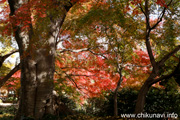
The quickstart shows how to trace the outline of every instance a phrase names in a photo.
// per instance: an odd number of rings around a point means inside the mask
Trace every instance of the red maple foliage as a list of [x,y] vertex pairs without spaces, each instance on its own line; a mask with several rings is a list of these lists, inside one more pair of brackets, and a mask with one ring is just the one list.
[[[81,52],[74,56],[69,53],[65,54],[63,58],[57,60],[56,63],[57,67],[59,68],[61,72],[65,72],[73,79],[69,79],[71,80],[67,82],[67,85],[74,87],[78,87],[77,90],[81,92],[84,96],[83,95],[84,98],[91,97],[95,97],[99,96],[104,92],[109,90],[114,91],[115,89],[120,76],[119,75],[119,74],[113,71],[113,66],[110,64],[106,63],[106,61],[103,57],[97,56],[93,56],[88,52]],[[137,55],[136,57],[134,56],[131,62],[127,64],[126,68],[124,69],[129,73],[129,77],[125,76],[123,76],[123,82],[121,88],[127,86],[131,86],[139,84],[141,84],[142,80],[138,80],[144,78],[150,73],[150,66],[148,66],[150,63],[148,55],[146,52],[140,50],[136,50],[134,51]],[[68,60],[72,60],[71,62],[67,63]],[[58,76],[56,78],[60,77],[62,76]],[[76,84],[73,83],[75,82]]]

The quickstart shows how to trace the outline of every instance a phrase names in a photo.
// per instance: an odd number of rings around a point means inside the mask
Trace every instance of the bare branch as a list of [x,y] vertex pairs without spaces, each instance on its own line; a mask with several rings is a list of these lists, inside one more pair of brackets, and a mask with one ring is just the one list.
[[63,72],[67,75],[66,76],[76,87],[77,88],[80,90],[81,90],[81,87],[80,89],[74,79],[65,72]]
[[60,50],[60,53],[66,52],[67,51],[77,53],[90,50],[90,48],[84,48],[82,49],[75,50],[71,49],[66,49]]
[[[101,56],[102,57],[106,59],[108,59],[106,56],[105,57],[103,53],[96,53],[91,50],[89,50],[89,52],[95,55]],[[107,53],[106,52],[106,54],[107,54]]]
[[155,73],[158,73],[158,69],[154,56],[152,52],[152,49],[150,43],[150,31],[151,33],[150,29],[149,14],[149,7],[148,9],[149,5],[149,0],[146,0],[145,3],[145,9],[144,13],[146,18],[146,27],[145,40],[146,46],[150,60],[151,63],[154,69]]
[[125,65],[125,66],[136,67],[151,67],[151,64],[145,65],[140,65],[133,64],[129,65]]
[[167,6],[166,8],[165,6],[161,13],[159,17],[158,16],[158,20],[157,23],[150,28],[150,30],[151,30],[155,29],[162,20],[162,19],[164,16],[165,12],[167,8],[172,2],[172,0],[171,0]]
[[139,7],[145,16],[146,16],[145,12],[142,7],[141,3],[137,4],[139,5]]
[[69,74],[69,76],[81,76],[88,77],[92,77],[96,76],[96,74],[92,75],[79,74]]
[[[148,4],[148,0],[146,0],[145,5],[145,9],[146,23],[147,21],[146,26],[146,45],[149,57],[150,57],[150,60],[153,67],[155,73],[158,73],[158,69],[159,65],[155,60],[154,55],[153,55],[150,43],[149,39],[150,41],[150,38],[149,38],[151,30],[155,29],[157,25],[161,22],[163,17],[164,17],[165,12],[167,8],[165,6],[161,14],[158,19],[158,22],[152,27],[149,26],[149,15]],[[162,60],[161,64],[162,64],[168,59],[166,58]],[[171,3],[173,1],[171,0],[169,4],[168,3],[168,7]],[[166,56],[166,57],[170,58],[167,56]]]
[[166,10],[166,8],[165,6],[161,14],[158,18],[158,19],[157,23],[150,28],[150,30],[152,30],[156,28],[159,24],[161,22]]
[[163,65],[165,61],[175,54],[176,52],[180,50],[180,45],[178,46],[172,51],[166,55],[158,62],[158,66],[162,66]]
[[180,60],[178,64],[176,67],[173,72],[167,75],[164,75],[159,78],[155,79],[152,80],[152,84],[154,84],[161,81],[162,80],[171,78],[178,70],[180,66]]
[[[72,77],[68,75],[64,70],[63,73],[66,74],[66,76],[76,87],[77,88],[80,90],[81,88],[78,87],[78,86]],[[62,75],[60,74],[56,71],[55,70],[56,74],[58,74],[60,76]]]
[[7,82],[5,81],[9,81],[8,80],[13,74],[19,70],[20,70],[20,64],[19,64],[11,70],[4,78],[0,79],[0,87],[1,87]]
[[150,60],[151,63],[156,74],[158,71],[158,67],[153,54],[152,51],[151,47],[150,42],[149,40],[146,40],[146,46]]
[[102,46],[94,46],[96,47],[88,48],[84,48],[75,50],[71,49],[65,49],[58,51],[61,53],[68,51],[71,52],[76,53],[88,51],[93,54],[96,55],[102,56],[103,58],[108,59],[105,55],[104,57],[104,54],[109,54],[107,53],[96,53],[92,51],[92,50],[96,48],[100,47]]
[[13,54],[17,52],[18,52],[18,50],[14,50],[9,53],[3,56],[0,56],[0,67],[2,67],[2,65],[5,60],[6,59]]
[[146,19],[146,27],[148,31],[150,27],[149,16],[150,12],[149,14],[149,0],[145,0],[145,11],[144,11]]
[[123,68],[120,68],[119,72],[118,73],[120,77],[117,83],[117,85],[114,91],[114,93],[118,93],[117,92],[119,89],[123,80],[123,77],[122,72]]
[[[64,71],[62,72],[67,75],[65,77],[72,82],[73,86],[74,84],[76,88],[82,93],[86,95],[82,90],[81,92],[81,89],[85,89],[88,90],[85,88],[80,87],[82,88],[80,88],[72,77]],[[60,76],[60,75],[56,70],[55,72]],[[89,97],[89,96],[88,95],[88,97]]]

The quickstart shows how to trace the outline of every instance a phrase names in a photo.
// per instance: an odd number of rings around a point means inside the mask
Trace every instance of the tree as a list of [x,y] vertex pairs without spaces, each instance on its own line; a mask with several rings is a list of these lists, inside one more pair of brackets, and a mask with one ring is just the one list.
[[[2,19],[2,23],[7,25],[4,30],[4,35],[10,35],[13,31],[15,39],[18,44],[21,60],[21,99],[19,108],[18,113],[16,117],[17,120],[24,117],[31,116],[37,119],[41,119],[43,115],[48,114],[53,114],[52,95],[53,85],[55,55],[56,46],[58,42],[60,31],[61,33],[61,27],[69,10],[77,1],[63,0],[59,1],[59,0],[50,1],[46,0],[33,0],[29,1],[25,0],[24,1],[14,0],[8,0],[8,4],[4,4],[4,14],[5,18]],[[80,24],[85,23],[83,30],[87,30],[87,33],[83,34],[88,38],[92,38],[90,39],[88,47],[99,46],[97,37],[103,37],[107,34],[101,34],[98,32],[97,36],[92,34],[86,34],[95,28],[97,31],[101,30],[97,28],[104,28],[104,24],[108,24],[109,25],[105,31],[111,33],[112,31],[109,32],[109,27],[121,28],[121,30],[126,30],[125,28],[135,25],[134,29],[129,29],[127,34],[129,39],[126,42],[130,39],[131,40],[142,39],[141,35],[145,34],[145,41],[147,49],[153,69],[152,72],[140,91],[140,93],[137,102],[136,112],[142,111],[145,100],[146,93],[151,85],[165,78],[173,76],[171,74],[167,75],[162,73],[161,70],[168,58],[178,51],[180,48],[180,46],[178,46],[173,50],[163,57],[160,54],[159,57],[158,62],[156,62],[150,42],[150,33],[154,32],[163,19],[161,19],[165,16],[165,12],[172,2],[172,0],[167,4],[161,0],[157,0],[157,4],[161,9],[162,11],[154,25],[150,18],[150,12],[154,10],[155,2],[148,0],[143,1],[139,0],[129,1],[120,1],[121,5],[115,8],[115,4],[111,4],[112,2],[116,2],[118,1],[100,1],[99,4],[96,4],[96,8],[104,8],[102,9],[94,9],[97,17],[97,22],[89,16],[93,15],[93,11],[88,12],[91,13],[85,17],[81,16],[81,21],[74,21],[73,28],[77,24],[74,22],[79,22]],[[116,55],[116,50],[114,55],[118,60],[111,64],[118,66],[116,72],[120,71],[120,82],[122,81],[121,68],[124,66],[119,66],[121,61],[122,64],[122,59],[117,58],[120,55]],[[99,56],[103,57],[105,53],[102,49],[103,46],[97,48],[99,49],[91,50],[90,52]],[[124,46],[117,43],[112,42],[113,46],[108,52],[110,53],[118,47],[118,51],[120,48],[120,54]],[[141,16],[143,14],[138,14],[140,9],[145,16],[146,21],[145,26],[139,27],[144,23]],[[130,20],[125,24],[122,18],[124,14],[128,16],[126,20]],[[99,17],[102,16],[102,12],[106,12],[106,17],[103,16],[104,20]],[[137,35],[139,30],[145,31],[143,34]],[[154,35],[153,33],[151,38],[156,38],[153,36],[158,36],[156,30]],[[121,10],[124,12],[118,12],[119,8],[126,8]],[[9,12],[10,10],[10,19],[6,18]],[[128,43],[129,45],[136,43],[133,41]],[[1,4],[6,2],[5,0],[1,0]],[[110,10],[115,11],[114,14],[111,14]],[[112,20],[107,17],[109,15],[113,18]],[[85,25],[90,24],[88,23],[92,23],[91,25],[86,27]],[[82,36],[82,30],[78,36]],[[102,24],[98,25],[99,20]],[[79,30],[75,29],[74,33]],[[91,22],[86,22],[87,19]],[[115,38],[117,36],[110,36]],[[79,1],[83,3],[83,0]],[[166,17],[170,17],[167,14]],[[137,8],[141,8],[138,10]],[[81,11],[81,13],[85,11]],[[115,15],[115,17],[111,16]],[[120,35],[121,37],[124,35]]]
[[[168,24],[161,24],[161,22],[167,22],[171,18],[173,17],[176,24],[176,25],[180,25],[178,23],[178,5],[174,5],[178,2],[175,0],[163,1],[159,0],[155,1],[147,0],[144,1],[140,0],[136,0],[127,2],[125,2],[126,4],[125,5],[121,4],[122,9],[123,8],[125,7],[124,11],[129,18],[133,18],[133,19],[132,23],[129,22],[130,25],[136,23],[135,26],[136,33],[131,35],[131,39],[138,40],[138,43],[142,43],[142,40],[145,40],[145,44],[150,60],[152,68],[152,71],[150,75],[146,80],[140,91],[136,106],[136,113],[142,112],[145,101],[145,97],[148,91],[148,90],[153,84],[158,82],[166,78],[170,78],[175,72],[176,74],[177,69],[173,70],[174,68],[178,68],[177,61],[173,68],[169,69],[164,68],[164,67],[167,62],[169,58],[179,51],[180,47],[180,46],[175,44],[178,36],[177,32],[178,28],[174,29],[169,29],[173,27],[171,27],[167,29],[167,25],[170,25]],[[110,9],[115,11],[116,6],[110,3],[115,2],[113,1],[108,1],[110,4],[106,6],[101,7],[97,7],[95,10],[90,11],[88,15],[84,18],[82,20],[87,26],[90,22],[92,26],[92,28],[102,28],[105,26],[98,26],[99,22],[103,22],[106,24],[111,24],[113,20],[115,21],[117,25],[121,24],[124,22],[120,20],[122,19],[110,19],[112,14],[108,10]],[[98,16],[96,21],[90,19],[94,12]],[[152,47],[152,43],[154,46],[155,44],[162,49],[158,51],[154,51],[156,50],[155,46]],[[102,14],[101,15],[102,11],[107,15],[105,19],[105,17],[101,18],[103,16]],[[170,50],[165,52],[164,48],[168,48],[166,47],[170,47]],[[152,17],[157,16],[158,13],[158,17],[156,19],[152,19]],[[167,34],[162,34],[162,31],[166,31]],[[168,9],[169,14],[165,13]],[[175,34],[171,31],[176,31],[176,34]],[[87,33],[84,34],[89,38]],[[101,33],[99,36],[104,37]],[[86,30],[90,28],[88,26]],[[95,39],[93,36],[92,34],[92,38]],[[125,27],[120,26],[120,27],[124,28]],[[106,21],[108,18],[108,22]],[[168,43],[168,45],[166,44],[164,43]],[[100,8],[100,10],[98,9],[97,8]],[[89,22],[86,21],[89,20]],[[111,27],[113,26],[112,24]],[[139,35],[136,34],[141,34]]]
[[[21,67],[21,93],[19,109],[15,119],[20,120],[18,119],[23,119],[26,117],[32,117],[36,119],[40,119],[46,114],[53,114],[52,96],[53,86],[54,66],[55,54],[57,38],[60,29],[63,23],[67,13],[72,6],[79,1],[72,1],[68,0],[68,1],[63,0],[61,1],[57,0],[53,1],[45,0],[35,0],[29,1],[25,0],[21,1],[17,0],[8,0],[8,4],[5,4],[7,1],[3,0],[1,2],[4,6],[4,18],[3,20],[7,27],[5,27],[4,32],[5,34],[13,32],[14,36],[19,48]],[[9,18],[10,19],[6,18],[8,11],[10,11]]]
[[[119,74],[114,76],[117,80],[115,89],[113,89],[114,93],[114,115],[116,116],[118,115],[117,94],[123,80],[124,79],[125,80],[128,75],[127,74],[127,73],[132,74],[131,70],[128,71],[128,67],[130,68],[132,64],[132,57],[135,53],[136,52],[132,50],[137,48],[135,48],[136,41],[132,40],[134,34],[138,33],[134,32],[136,29],[136,25],[132,26],[131,23],[137,24],[132,18],[127,15],[125,15],[123,10],[119,10],[120,8],[124,8],[126,4],[125,3],[127,2],[117,2],[113,1],[111,2],[107,2],[101,3],[101,7],[97,6],[91,8],[88,13],[81,17],[79,21],[81,21],[79,26],[86,26],[79,31],[80,36],[84,36],[83,37],[88,39],[88,46],[92,46],[97,48],[90,51],[92,52],[92,53],[103,58],[108,65],[105,69],[110,68],[112,73],[115,74]],[[132,77],[133,79],[133,76],[129,74],[129,78]],[[142,61],[140,62],[143,64],[146,62]],[[147,62],[145,65],[149,64]],[[143,56],[139,56],[140,58]],[[130,66],[127,65],[130,64]]]
[[[126,79],[127,75],[127,71],[131,74],[133,74],[131,70],[128,71],[128,67],[132,67],[132,57],[134,53],[133,49],[137,49],[135,47],[136,41],[131,40],[137,32],[133,32],[136,30],[137,22],[135,22],[132,18],[125,14],[123,10],[119,10],[120,8],[124,8],[126,4],[126,2],[106,1],[105,3],[104,1],[99,3],[97,2],[96,6],[91,7],[91,9],[87,12],[83,13],[83,16],[77,19],[76,17],[74,21],[78,21],[80,25],[76,25],[81,29],[75,34],[80,36],[79,37],[78,39],[85,38],[87,38],[86,42],[87,46],[95,48],[90,51],[92,53],[100,57],[104,58],[105,62],[109,64],[108,65],[107,68],[103,68],[106,69],[110,68],[117,80],[116,87],[117,88],[113,89],[114,93],[114,113],[116,117],[118,115],[117,110],[118,112],[117,99],[117,93],[121,85],[122,81]],[[72,45],[76,44],[75,42],[69,41]],[[144,66],[145,61],[141,61],[141,62]],[[130,75],[129,74],[129,79],[130,77],[134,78]],[[71,18],[74,19],[73,15]],[[134,26],[130,24],[132,24],[133,22]],[[86,26],[82,28],[81,26]],[[81,41],[79,39],[78,43]],[[145,65],[149,64],[147,62]],[[140,58],[143,56],[139,56]],[[126,71],[126,74],[122,74],[125,73]],[[100,4],[100,6],[97,5]],[[127,65],[130,64],[130,66]],[[145,70],[144,73],[146,72]]]
[[[166,1],[157,1],[157,5],[160,7],[161,11],[160,15],[159,15],[157,20],[154,24],[150,19],[150,15],[153,14],[153,10],[152,6],[154,5],[153,2],[154,1],[146,0],[144,1],[139,1],[137,4],[143,14],[144,14],[146,23],[145,22],[146,27],[145,34],[145,42],[149,57],[153,68],[152,72],[146,80],[141,89],[140,90],[137,100],[136,106],[135,113],[139,113],[144,111],[143,110],[147,93],[149,89],[153,84],[168,78],[172,77],[179,67],[180,61],[179,62],[177,66],[176,64],[174,70],[170,70],[168,74],[165,71],[167,70],[162,70],[162,69],[165,65],[165,63],[169,58],[180,50],[180,46],[173,47],[174,49],[167,53],[167,54],[160,58],[160,54],[159,57],[159,59],[155,60],[155,56],[153,53],[152,46],[150,43],[150,35],[156,30],[154,29],[158,29],[158,25],[164,20],[163,18],[169,17],[174,14],[177,9],[174,4],[177,2],[174,0]],[[169,16],[166,12],[168,8],[171,8],[172,10]],[[161,37],[162,42],[164,40],[162,36]],[[172,7],[169,6],[172,5]],[[172,41],[171,41],[172,43],[174,42]],[[144,7],[143,5],[144,3]],[[163,54],[162,52],[161,54]],[[153,37],[152,38],[153,40]]]
[[[69,51],[68,51],[61,54],[62,56],[57,58],[56,67],[57,65],[56,74],[57,72],[56,80],[58,84],[65,84],[63,85],[71,87],[73,88],[73,93],[76,91],[81,94],[80,99],[84,101],[84,98],[88,98],[97,96],[101,96],[101,94],[105,91],[109,90],[113,90],[115,87],[116,80],[114,76],[111,75],[111,72],[106,70],[108,68],[108,64],[106,63],[105,62],[104,58],[100,57],[101,56],[96,56],[90,52],[92,50],[77,52],[79,53],[73,53],[76,51],[75,50]],[[70,46],[71,49],[74,46]],[[77,45],[80,43],[79,41]],[[73,94],[73,96],[77,95]]]

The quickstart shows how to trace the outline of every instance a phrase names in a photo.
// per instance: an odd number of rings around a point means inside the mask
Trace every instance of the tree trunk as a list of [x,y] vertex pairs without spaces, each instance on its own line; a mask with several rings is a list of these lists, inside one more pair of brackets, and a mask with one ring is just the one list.
[[117,84],[116,88],[114,92],[114,116],[118,116],[118,106],[117,101],[118,91],[120,87],[123,80],[122,73],[122,69],[121,67],[118,73],[120,77]]
[[21,66],[22,64],[21,71],[22,71],[21,76],[21,95],[19,108],[18,113],[16,117],[17,120],[19,120],[25,117],[32,117],[36,119],[39,119],[43,117],[46,113],[51,114],[53,114],[53,110],[51,102],[52,94],[53,90],[53,86],[54,66],[54,54],[48,54],[47,50],[40,49],[34,53],[37,56],[32,55],[28,56],[21,61]]
[[139,92],[138,97],[136,102],[135,111],[136,114],[139,113],[143,112],[144,107],[146,99],[146,95],[147,95],[149,89],[153,83],[152,82],[152,81],[155,77],[156,75],[153,73],[152,73],[145,82],[141,88]]
[[143,112],[144,107],[145,103],[146,96],[150,87],[149,83],[147,82],[145,82],[145,83],[140,90],[138,96],[135,109],[135,113],[139,113]]
[[[57,34],[57,30],[55,30],[60,24],[63,20],[61,17],[58,22],[55,23],[50,25],[50,28],[49,32],[50,32],[46,39],[42,38],[41,37],[41,33],[38,38],[37,36],[38,39],[32,39],[33,34],[34,35],[32,31],[29,31],[28,35],[23,33],[25,32],[20,29],[22,28],[15,29],[15,38],[18,44],[20,53],[21,61],[21,87],[20,102],[18,111],[15,120],[19,120],[27,117],[31,117],[35,119],[40,119],[46,114],[53,114],[52,98],[53,86],[53,79],[55,67],[55,59],[56,39],[55,34]],[[52,25],[55,28],[51,30]],[[57,26],[53,25],[57,24]]]
[[117,92],[115,92],[114,95],[114,116],[118,116],[118,111],[117,98]]
[[[52,101],[53,85],[53,79],[55,67],[55,57],[56,43],[57,37],[59,33],[59,30],[63,23],[67,13],[73,4],[56,0],[52,3],[56,6],[59,5],[58,9],[62,11],[56,16],[49,14],[50,21],[45,26],[46,29],[40,28],[33,28],[32,24],[29,24],[29,29],[25,31],[22,30],[23,25],[16,25],[16,18],[18,21],[19,17],[15,15],[16,11],[25,4],[28,5],[29,1],[25,0],[24,1],[16,0],[8,0],[11,12],[10,15],[12,24],[14,31],[15,38],[19,48],[21,64],[21,85],[20,102],[18,111],[15,120],[21,120],[26,117],[30,117],[39,120],[46,114],[52,114],[54,113]],[[29,8],[26,15],[28,16],[27,19],[31,19],[28,21],[32,21],[31,18],[31,12],[30,8]],[[34,31],[38,31],[39,34],[34,34]],[[41,36],[46,35],[46,38]]]

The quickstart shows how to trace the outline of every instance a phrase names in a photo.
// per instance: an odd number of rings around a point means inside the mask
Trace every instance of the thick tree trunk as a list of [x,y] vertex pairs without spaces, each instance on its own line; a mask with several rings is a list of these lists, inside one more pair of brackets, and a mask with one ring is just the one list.
[[[59,30],[63,23],[67,13],[72,6],[72,4],[61,1],[54,1],[54,5],[59,5],[60,15],[56,16],[50,15],[46,17],[51,18],[45,30],[41,28],[33,28],[32,24],[29,25],[29,29],[25,31],[22,30],[23,25],[16,25],[16,16],[15,12],[24,4],[28,4],[29,1],[23,0],[25,1],[15,0],[8,0],[9,5],[11,10],[10,17],[13,16],[11,20],[14,31],[16,41],[18,45],[21,59],[21,88],[20,101],[19,108],[15,120],[21,120],[26,117],[31,117],[37,120],[40,120],[46,114],[52,114],[54,113],[52,101],[53,85],[53,79],[55,67],[55,54],[57,35],[59,34]],[[30,16],[31,12],[28,8],[30,14],[27,14],[29,21],[32,21]],[[33,31],[38,31],[39,33],[38,35],[33,33]],[[47,37],[42,37],[45,33]]]
[[16,119],[19,120],[25,117],[32,117],[36,119],[39,119],[43,117],[46,113],[51,114],[53,114],[53,110],[51,102],[52,94],[53,90],[53,86],[54,66],[54,54],[49,54],[47,50],[43,49],[41,49],[33,53],[37,56],[32,55],[28,56],[21,61],[22,68],[21,69],[22,73],[21,74],[21,95],[19,109]]

